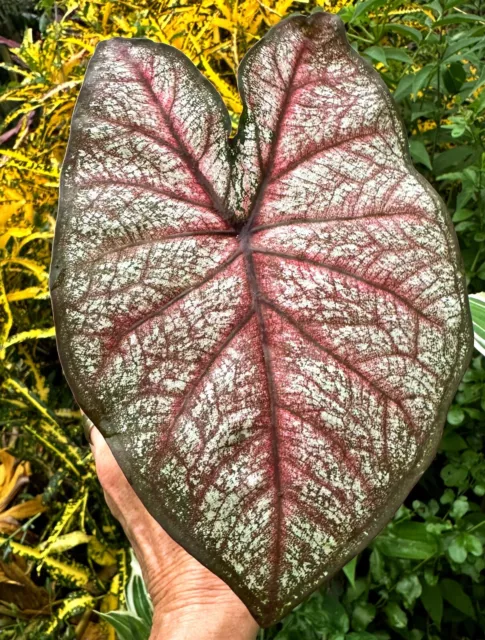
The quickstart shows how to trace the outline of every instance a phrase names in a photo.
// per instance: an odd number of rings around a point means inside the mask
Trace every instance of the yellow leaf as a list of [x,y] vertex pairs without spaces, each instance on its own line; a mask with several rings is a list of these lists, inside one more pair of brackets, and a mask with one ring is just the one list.
[[46,629],[46,634],[51,635],[56,631],[60,623],[63,621],[81,613],[88,608],[93,608],[95,604],[94,598],[88,594],[84,595],[78,596],[75,595],[65,599]]
[[55,329],[56,328],[52,327],[48,329],[35,329],[15,334],[9,338],[2,344],[0,344],[0,358],[4,357],[5,351],[8,347],[18,343],[33,339],[39,339],[50,338],[55,337]]
[[24,239],[20,242],[19,246],[19,250],[23,248],[27,244],[34,240],[39,239],[44,239],[48,240],[53,239],[55,233],[51,232],[36,232],[28,234],[24,233],[21,235]]
[[[75,547],[80,545],[89,543],[92,537],[89,535],[81,531],[74,531],[60,536],[50,544],[49,549],[49,555],[55,553],[62,553]],[[40,548],[47,547],[50,541],[47,541],[41,545]]]
[[7,294],[7,300],[10,302],[15,302],[23,300],[32,299],[47,299],[51,296],[48,290],[40,287],[29,287],[22,290],[13,291]]
[[34,261],[29,259],[23,258],[11,257],[13,258],[6,258],[0,262],[0,266],[9,265],[18,265],[23,268],[30,271],[37,277],[39,281],[48,281],[48,273],[46,267],[37,263]]
[[55,414],[57,417],[69,419],[73,419],[80,420],[81,418],[81,412],[78,410],[73,410],[64,408],[60,408],[60,409],[55,410]]
[[106,32],[106,30],[108,22],[113,6],[112,2],[106,2],[102,12],[102,26],[103,32]]
[[225,101],[228,107],[233,111],[239,115],[242,111],[242,105],[239,97],[232,87],[219,76],[212,68],[206,57],[202,54],[200,54],[200,59],[205,70],[208,78],[216,87]]
[[74,472],[76,476],[81,476],[81,471],[85,471],[85,460],[82,456],[80,450],[68,440],[57,421],[54,413],[21,382],[12,378],[5,380],[4,387],[9,387],[24,397],[47,421],[41,421],[37,428],[33,428],[28,422],[24,423],[22,428],[26,430],[57,455],[60,460]]
[[[31,228],[29,227],[24,228],[18,227],[10,227],[9,230],[9,234],[11,237],[20,238],[24,238],[30,235],[32,235],[31,232]],[[28,203],[23,203],[26,204]]]
[[30,391],[23,383],[13,378],[9,378],[4,383],[6,387],[10,387],[18,393],[19,393],[33,405],[39,412],[46,419],[58,430],[56,434],[56,439],[63,443],[67,444],[69,442],[62,432],[60,426],[55,417],[55,416],[48,407],[33,394]]
[[[84,500],[84,494],[77,500],[72,500],[68,501],[60,518],[57,522],[48,540],[41,544],[41,558],[42,560],[53,552],[55,552],[55,546],[61,537],[61,534],[63,530],[69,523],[71,519],[82,504]],[[62,540],[59,544],[59,548],[63,550],[63,543]],[[90,537],[88,536],[84,543],[89,541]],[[70,539],[66,539],[66,544],[69,544]],[[81,544],[83,542],[77,542],[77,544]],[[83,532],[74,532],[78,534]],[[73,540],[77,540],[76,536]]]
[[212,22],[215,25],[222,28],[226,29],[230,31],[234,28],[234,23],[230,20],[215,17]]
[[231,12],[230,5],[228,6],[227,0],[226,1],[222,0],[215,0],[215,4],[219,10],[228,21],[231,21],[232,15],[231,17]]
[[46,385],[45,377],[41,375],[37,365],[32,358],[28,350],[22,345],[19,349],[19,353],[21,354],[22,358],[25,363],[29,368],[34,378],[35,382],[35,388],[37,395],[42,402],[47,402],[49,393],[49,389]]
[[101,566],[111,566],[117,564],[116,552],[114,552],[107,546],[102,543],[95,537],[91,537],[88,547],[88,552],[91,559],[97,564]]
[[48,508],[42,504],[42,495],[39,495],[34,498],[13,506],[6,510],[0,513],[0,530],[2,527],[2,522],[7,522],[11,519],[16,520],[20,520],[31,517],[39,513],[43,512]]
[[[8,299],[6,293],[5,289],[4,282],[3,270],[0,270],[0,305],[3,311],[3,315],[2,322],[0,322],[0,344],[5,343],[8,338],[13,323],[13,319]],[[0,359],[4,356],[0,349]]]
[[17,463],[15,457],[10,454],[5,450],[0,450],[0,513],[2,512],[24,485],[28,483],[30,472],[30,467],[28,463],[23,462]]
[[124,549],[120,549],[117,554],[118,560],[118,582],[113,581],[110,591],[118,596],[119,602],[121,606],[125,606],[125,596],[126,588],[128,581],[128,574],[127,551]]
[[[43,565],[55,579],[63,580],[77,587],[85,587],[91,578],[90,574],[83,566],[73,562],[63,562],[53,558],[49,557],[44,559]],[[0,548],[4,544],[8,543],[13,553],[19,556],[38,563],[42,559],[40,550],[22,544],[0,535]]]
[[[82,469],[84,465],[84,461],[80,457],[76,449],[73,445],[67,445],[63,442],[59,443],[60,439],[53,425],[45,422],[40,423],[41,430],[33,428],[28,424],[24,424],[23,428],[41,442],[49,449],[55,453],[60,460],[74,472],[76,476],[81,476],[80,468]],[[56,444],[53,443],[54,437],[57,437],[58,441]],[[66,441],[68,440],[65,437],[61,438]],[[67,454],[62,451],[63,447]]]

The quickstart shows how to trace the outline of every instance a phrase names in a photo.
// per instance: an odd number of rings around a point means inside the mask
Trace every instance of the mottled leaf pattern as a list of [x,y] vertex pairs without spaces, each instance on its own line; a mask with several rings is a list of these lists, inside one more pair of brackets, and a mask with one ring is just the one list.
[[447,408],[470,354],[471,331],[455,236],[440,198],[411,165],[405,136],[388,91],[380,79],[349,47],[339,18],[320,12],[308,18],[292,17],[279,24],[251,50],[241,64],[239,83],[245,106],[238,136],[229,142],[230,121],[219,95],[188,60],[175,49],[143,40],[110,39],[97,47],[76,107],[63,178],[51,284],[60,353],[66,375],[81,407],[106,436],[122,468],[148,508],[176,540],[230,584],[262,625],[273,623],[346,562],[378,532],[425,469],[435,451]]

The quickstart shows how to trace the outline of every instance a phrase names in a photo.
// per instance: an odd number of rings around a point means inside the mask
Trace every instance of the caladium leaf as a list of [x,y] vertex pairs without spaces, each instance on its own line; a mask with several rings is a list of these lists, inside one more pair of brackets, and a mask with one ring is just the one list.
[[441,199],[412,166],[403,129],[389,93],[380,78],[349,46],[339,17],[317,12],[310,17],[294,16],[274,27],[246,56],[239,71],[239,87],[245,106],[238,135],[229,141],[230,117],[216,91],[184,55],[172,48],[145,40],[112,39],[97,46],[78,100],[62,176],[60,207],[52,265],[51,286],[60,355],[65,373],[80,406],[105,435],[121,467],[150,512],[178,542],[231,586],[263,626],[279,619],[369,542],[395,511],[434,456],[447,409],[471,352],[471,331],[465,285],[454,232]]

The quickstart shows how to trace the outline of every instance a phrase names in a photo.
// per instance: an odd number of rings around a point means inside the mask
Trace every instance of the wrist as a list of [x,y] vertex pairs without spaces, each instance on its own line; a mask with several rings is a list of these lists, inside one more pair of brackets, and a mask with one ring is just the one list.
[[172,602],[170,606],[158,606],[154,611],[152,631],[150,636],[150,640],[199,640],[225,640],[229,638],[233,640],[255,640],[258,629],[257,624],[241,602],[239,609],[228,602],[220,602],[206,598],[200,601],[188,601]]
[[[150,640],[227,640],[254,640],[257,634],[258,626],[246,607],[225,583],[188,554],[165,533],[154,520],[145,521],[142,526],[134,525],[125,529],[139,561],[154,608],[153,623]],[[165,537],[160,545],[160,535]]]
[[139,561],[154,608],[153,625],[150,640],[223,640],[254,640],[257,634],[258,626],[246,607],[221,579],[210,572],[168,537],[164,545],[157,545],[155,540],[159,532],[158,525],[154,532],[148,527],[129,536]]
[[151,584],[151,594],[154,605],[154,620],[150,640],[215,640],[230,638],[234,640],[254,640],[257,634],[258,626],[243,603],[239,599],[219,578],[209,572],[195,562],[189,566],[179,565],[173,573],[160,575],[158,580]]

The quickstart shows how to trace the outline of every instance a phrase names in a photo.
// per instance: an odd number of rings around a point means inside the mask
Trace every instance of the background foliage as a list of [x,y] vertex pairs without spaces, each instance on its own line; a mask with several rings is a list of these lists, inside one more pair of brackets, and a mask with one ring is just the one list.
[[[434,0],[430,2],[401,0],[203,0],[196,2],[180,0],[40,0],[3,0],[0,4],[1,59],[0,128],[0,372],[2,386],[0,420],[0,636],[5,639],[76,638],[86,640],[114,640],[115,632],[104,613],[123,607],[129,560],[126,539],[107,509],[95,477],[92,457],[83,439],[79,412],[64,381],[57,357],[47,283],[60,168],[67,141],[71,114],[87,63],[98,41],[115,36],[151,38],[181,48],[218,88],[228,106],[235,128],[241,109],[234,74],[244,52],[283,16],[295,11],[307,13],[318,7],[341,14],[354,47],[374,64],[397,99],[409,134],[411,151],[418,168],[439,191],[452,213],[463,254],[471,292],[482,290],[485,277],[485,4],[480,0]],[[485,364],[478,354],[466,373],[449,413],[438,457],[384,532],[325,589],[318,591],[278,626],[260,633],[265,640],[381,640],[399,638],[422,640],[483,638],[485,625],[485,458]]]

